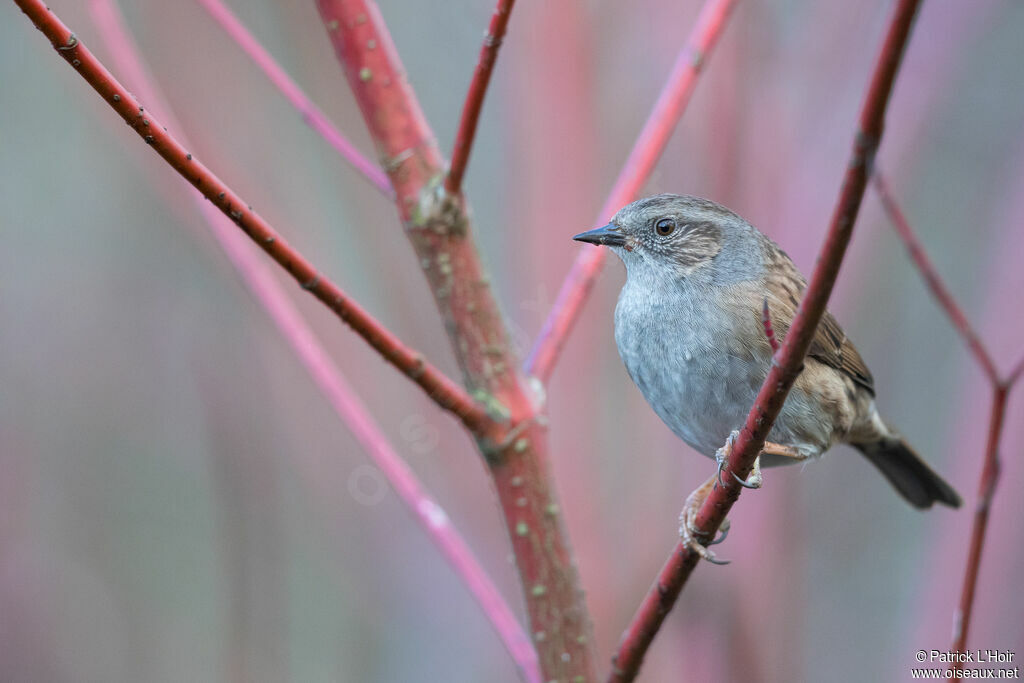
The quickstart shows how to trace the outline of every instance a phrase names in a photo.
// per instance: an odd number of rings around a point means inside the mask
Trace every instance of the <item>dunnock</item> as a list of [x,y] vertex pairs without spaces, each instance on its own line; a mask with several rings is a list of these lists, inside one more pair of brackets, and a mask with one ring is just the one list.
[[[773,353],[761,318],[765,301],[780,338],[786,334],[807,284],[789,257],[774,242],[736,214],[715,202],[691,196],[664,194],[638,200],[620,210],[608,225],[574,236],[576,240],[610,247],[624,263],[628,274],[615,311],[615,340],[627,371],[653,409],[674,433],[696,450],[719,461],[719,472],[688,500],[679,525],[683,540],[708,560],[715,557],[694,539],[692,518],[724,467],[727,453],[768,372]],[[874,402],[875,388],[871,373],[832,315],[826,312],[814,336],[803,371],[798,377],[745,486],[760,486],[760,467],[815,458],[838,442],[848,443],[865,455],[909,503],[923,509],[937,502],[958,508],[961,498],[881,418]]]

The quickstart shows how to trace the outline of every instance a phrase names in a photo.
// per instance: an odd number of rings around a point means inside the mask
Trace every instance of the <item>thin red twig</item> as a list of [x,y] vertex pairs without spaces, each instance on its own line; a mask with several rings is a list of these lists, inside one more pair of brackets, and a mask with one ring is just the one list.
[[342,157],[383,195],[391,197],[393,192],[386,174],[374,163],[365,157],[310,99],[303,91],[221,0],[197,0],[200,4],[231,38],[263,72],[272,83],[302,116],[303,121],[328,142]]
[[189,153],[164,127],[157,119],[143,109],[133,97],[41,0],[14,0],[50,41],[55,49],[100,95],[148,145],[276,261],[306,290],[323,302],[385,358],[419,385],[436,403],[457,416],[473,433],[486,433],[494,422],[485,410],[465,390],[423,359],[421,355],[405,345],[339,288],[318,272],[314,266],[292,247],[236,193]]
[[876,168],[873,173],[873,181],[880,200],[895,229],[907,248],[909,254],[933,295],[966,342],[971,352],[982,367],[989,380],[996,384],[999,380],[998,372],[990,355],[938,273],[901,209],[891,194],[888,184],[883,174]]
[[[794,381],[802,370],[803,362],[818,324],[823,315],[847,247],[868,180],[875,153],[881,140],[885,113],[893,85],[920,0],[900,0],[893,15],[860,113],[858,129],[840,193],[813,275],[790,328],[762,386],[729,457],[728,468],[741,479],[747,477]],[[646,651],[698,560],[697,554],[679,543],[674,550],[623,636],[608,681],[615,683],[634,680]],[[742,490],[737,478],[726,476],[724,486],[716,484],[699,511],[696,521],[699,537],[708,541],[712,539]]]
[[[725,27],[728,17],[738,0],[708,0],[702,9],[693,30],[678,55],[672,70],[654,106],[597,218],[597,224],[609,220],[616,211],[635,197],[652,172],[688,103],[707,58]],[[525,372],[545,382],[549,379],[557,359],[589,293],[606,255],[606,249],[580,249],[570,271],[564,280],[553,306],[524,365]]]
[[765,298],[763,303],[762,314],[762,323],[765,334],[773,353],[777,353],[780,349],[780,345],[776,337],[773,326],[767,298]]
[[[989,428],[978,486],[978,500],[973,519],[960,598],[954,617],[952,650],[965,653],[968,632],[972,616],[982,554],[986,538],[988,523],[996,486],[1001,472],[998,449],[1003,428],[1008,394],[1024,370],[1024,357],[1002,380],[994,362],[980,338],[969,324],[964,314],[930,260],[902,210],[892,194],[883,174],[876,168],[873,175],[874,185],[884,208],[894,227],[905,244],[917,268],[924,278],[930,290],[967,344],[972,354],[981,366],[992,387],[992,405],[989,420]],[[963,662],[955,659],[950,665],[951,671],[963,670]]]
[[[981,366],[992,387],[993,396],[988,433],[978,487],[978,500],[972,526],[960,599],[954,618],[952,650],[960,652],[966,651],[966,642],[980,570],[980,563],[986,537],[988,521],[996,486],[1001,470],[998,454],[998,447],[1003,428],[1008,394],[1024,370],[1024,358],[1012,369],[1005,379],[1000,379],[996,366],[980,338],[969,324],[964,314],[928,257],[921,243],[891,192],[883,174],[876,168],[873,175],[874,184],[884,208],[894,227],[905,244],[917,268],[924,278],[930,290],[967,344],[972,354]],[[950,670],[963,670],[963,662],[955,659],[950,666]]]
[[515,0],[498,0],[480,51],[478,62],[465,100],[461,117],[453,148],[449,169],[445,179],[445,190],[452,194],[458,194],[461,190],[462,183],[478,124],[480,114],[499,49],[504,38]]
[[[994,387],[988,433],[983,464],[978,487],[978,501],[975,509],[960,600],[954,618],[952,649],[958,652],[966,652],[966,644],[980,569],[980,565],[994,493],[1001,471],[998,448],[1004,420],[1009,386],[998,382]],[[955,660],[949,667],[953,670],[963,670],[963,663]]]
[[375,3],[370,0],[316,0],[322,20],[396,192],[396,205],[443,319],[452,349],[475,396],[495,411],[509,415],[509,420],[477,443],[488,464],[509,534],[540,665],[545,680],[594,680],[595,668],[589,619],[548,466],[550,455],[538,397],[530,382],[518,372],[518,359],[477,249],[464,196],[444,191],[445,164],[408,81],[388,29]]
[[[441,506],[430,494],[394,448],[272,272],[271,265],[246,246],[245,238],[227,218],[197,194],[189,192],[212,234],[255,299],[268,314],[331,406],[386,479],[427,536],[434,544],[475,599],[517,665],[524,680],[530,683],[541,683],[535,651],[514,613]],[[159,111],[171,127],[181,129],[163,95],[146,72],[138,49],[128,32],[115,0],[91,0],[92,16],[119,72],[133,75],[125,79],[141,97]]]

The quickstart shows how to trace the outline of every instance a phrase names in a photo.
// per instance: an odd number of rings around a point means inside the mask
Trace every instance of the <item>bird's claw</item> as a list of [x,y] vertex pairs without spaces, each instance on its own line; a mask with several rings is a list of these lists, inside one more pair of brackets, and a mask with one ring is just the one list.
[[[720,487],[726,487],[721,474],[728,468],[728,460],[739,435],[738,430],[733,430],[722,447],[715,452],[715,459],[718,466],[716,473],[706,483],[687,498],[684,508],[680,515],[679,533],[682,544],[701,558],[713,564],[720,565],[730,564],[728,560],[719,559],[707,546],[721,544],[727,537],[730,525],[728,520],[723,521],[718,538],[710,538],[696,527],[695,522],[701,506],[717,482]],[[762,478],[758,456],[747,479],[741,479],[733,472],[729,471],[739,484],[745,488],[756,489],[762,486]]]
[[735,480],[742,486],[749,489],[757,489],[761,488],[763,481],[760,469],[759,456],[755,460],[754,465],[746,480],[742,479],[733,472],[732,474]]
[[[715,565],[727,565],[731,561],[718,558],[716,555],[698,540],[700,533],[685,517],[685,511],[680,521],[680,538],[683,545],[703,559]],[[713,545],[722,542],[727,534],[727,530],[717,539],[708,543],[708,545]]]
[[729,560],[724,560],[719,558],[710,551],[705,548],[705,553],[702,557],[707,561],[712,564],[720,566],[724,566],[729,564],[732,562]]
[[[722,480],[722,473],[726,468],[728,464],[728,459],[739,435],[738,430],[733,430],[730,434],[723,446],[716,451],[715,458],[718,465],[717,478],[719,485],[724,488],[725,484]],[[759,456],[755,461],[752,469],[746,480],[742,479],[732,471],[731,473],[734,479],[742,486],[749,489],[757,489],[761,488],[763,481],[760,469]]]
[[728,519],[721,525],[719,538],[703,540],[707,537],[697,528],[694,523],[701,507],[712,487],[715,480],[713,477],[704,485],[689,496],[680,515],[679,524],[679,531],[681,542],[685,547],[696,554],[701,558],[713,564],[720,565],[729,564],[729,561],[720,559],[706,547],[720,543],[725,540],[729,529]]
[[730,523],[728,519],[725,519],[719,529],[717,538],[708,543],[708,546],[716,545],[725,541],[728,535],[730,528]]
[[725,484],[722,480],[722,473],[726,468],[730,454],[735,443],[738,438],[739,434],[738,430],[733,430],[728,437],[724,445],[715,452],[715,459],[718,466],[717,476],[717,480],[720,487],[724,488]]

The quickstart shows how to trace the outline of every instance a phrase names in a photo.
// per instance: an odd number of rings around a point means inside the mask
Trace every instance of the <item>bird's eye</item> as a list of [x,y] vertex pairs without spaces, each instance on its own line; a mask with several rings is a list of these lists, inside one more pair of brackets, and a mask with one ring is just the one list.
[[675,230],[676,226],[674,219],[668,218],[663,218],[657,222],[655,228],[658,235],[663,236],[668,236]]

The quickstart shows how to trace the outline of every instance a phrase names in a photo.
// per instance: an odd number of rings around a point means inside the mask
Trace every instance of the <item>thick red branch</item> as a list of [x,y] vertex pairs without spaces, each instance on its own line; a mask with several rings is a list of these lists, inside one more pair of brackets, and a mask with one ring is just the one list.
[[[800,370],[818,324],[823,315],[845,253],[865,190],[875,154],[882,136],[885,110],[920,0],[899,0],[874,69],[874,74],[863,104],[850,160],[825,241],[806,292],[790,328],[762,386],[729,457],[728,468],[742,480],[747,477]],[[698,554],[679,544],[673,552],[625,633],[615,658],[609,682],[630,681],[635,678],[647,649],[698,560]],[[696,522],[699,538],[712,539],[742,490],[737,478],[725,476],[724,486],[716,484],[699,511]]]
[[[525,683],[541,683],[536,653],[517,616],[441,507],[390,443],[326,349],[303,317],[273,270],[274,266],[246,244],[246,239],[229,220],[199,195],[183,187],[203,215],[211,233],[256,301],[260,303],[331,406],[390,484],[394,491],[476,601],[517,665]],[[116,0],[91,0],[90,5],[94,22],[116,68],[142,99],[162,113],[170,127],[182,130],[163,94],[146,72],[143,59],[125,24]],[[201,0],[227,21],[228,32],[242,31],[241,40],[256,60],[270,58],[219,0]],[[388,179],[378,170],[384,187],[391,191]],[[309,475],[319,474],[307,469]]]
[[318,0],[317,4],[337,56],[342,65],[375,144],[383,167],[388,174],[397,195],[398,206],[403,220],[411,220],[418,209],[422,188],[442,173],[444,163],[435,140],[407,80],[389,33],[379,30],[385,24],[375,3],[359,1],[350,3],[327,0]]
[[493,408],[519,419],[533,411],[528,401],[513,407],[495,397],[506,392],[517,393],[521,388],[514,367],[510,368],[506,359],[511,353],[504,322],[470,232],[470,222],[461,197],[445,194],[441,186],[445,164],[406,75],[390,35],[377,7],[371,0],[318,0],[317,5],[335,50],[396,193],[395,202],[450,334],[452,345],[468,386],[474,391],[485,393]]
[[[651,113],[637,139],[597,218],[598,223],[606,221],[622,206],[630,202],[637,194],[652,172],[688,103],[709,53],[715,45],[737,0],[707,0],[692,31],[681,51]],[[585,248],[579,250],[576,260],[562,284],[560,291],[524,366],[525,371],[544,382],[548,380],[567,337],[577,319],[608,250]]]
[[500,46],[503,40],[514,4],[514,0],[498,0],[480,51],[478,62],[465,100],[458,130],[456,136],[448,172],[445,181],[445,190],[453,195],[459,193],[473,143],[483,103]]
[[444,191],[445,166],[376,5],[370,0],[317,0],[321,16],[396,192],[397,206],[433,294],[467,385],[493,411],[510,417],[477,444],[486,457],[510,535],[540,665],[545,680],[594,680],[594,665],[588,617],[548,467],[547,442],[540,398],[518,370],[518,360],[509,342],[508,333],[475,244],[471,223],[462,195]]
[[323,302],[385,358],[419,385],[439,405],[456,415],[473,433],[486,433],[494,422],[486,411],[457,384],[424,360],[420,354],[409,348],[335,285],[317,271],[315,267],[293,248],[237,194],[201,163],[167,132],[158,120],[145,110],[41,0],[14,0],[47,37],[59,54],[80,74],[144,141],[276,261],[306,290]]
[[883,207],[932,294],[966,342],[971,352],[982,367],[990,381],[996,384],[999,380],[998,372],[992,358],[941,278],[902,211],[892,195],[883,174],[876,168],[873,174],[873,182]]

